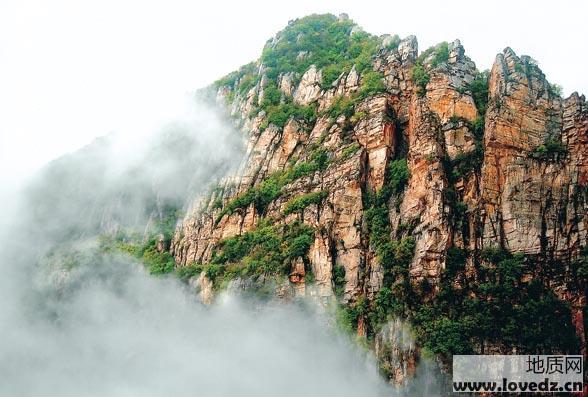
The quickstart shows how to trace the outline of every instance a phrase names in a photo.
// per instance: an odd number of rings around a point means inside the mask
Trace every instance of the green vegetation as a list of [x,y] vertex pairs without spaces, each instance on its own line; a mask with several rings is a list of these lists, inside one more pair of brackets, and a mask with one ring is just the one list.
[[467,153],[459,152],[452,161],[448,156],[444,160],[444,164],[447,176],[450,183],[453,184],[460,179],[467,176],[472,172],[479,171],[482,166],[484,155],[483,147],[481,142],[477,142],[474,150]]
[[291,262],[297,258],[305,256],[313,241],[314,231],[311,227],[297,221],[284,225],[272,225],[271,220],[263,219],[258,227],[241,235],[225,239],[218,243],[214,250],[210,263],[205,265],[193,264],[179,271],[179,277],[186,279],[204,271],[213,282],[216,287],[220,287],[222,281],[238,277],[266,275],[285,275],[290,271]]
[[485,71],[477,73],[474,79],[468,87],[471,92],[475,104],[478,111],[478,116],[473,123],[468,123],[470,129],[475,135],[477,142],[477,146],[481,146],[481,145],[484,133],[485,115],[487,110],[489,90],[488,86],[489,78],[489,71],[485,69]]
[[263,130],[272,124],[279,128],[283,128],[290,118],[302,120],[310,125],[314,123],[316,119],[316,105],[301,106],[293,103],[291,97],[286,97],[282,98],[282,93],[273,82],[265,86],[263,99],[261,107],[266,113],[266,119],[259,129]]
[[371,70],[364,72],[361,76],[361,84],[359,92],[358,99],[361,100],[385,91],[386,88],[383,82],[383,77],[382,73]]
[[355,96],[346,97],[338,96],[334,101],[332,105],[326,110],[325,110],[323,114],[328,114],[331,119],[335,119],[342,115],[348,118],[354,115],[354,107],[358,101]]
[[339,308],[337,315],[337,322],[342,330],[350,334],[356,329],[357,329],[360,318],[368,316],[370,312],[370,308],[369,303],[366,298],[362,296],[358,298],[355,302],[347,306]]
[[452,279],[459,273],[465,270],[465,265],[468,254],[466,250],[454,247],[452,247],[447,250],[445,265],[445,275],[448,279]]
[[[372,70],[372,59],[381,46],[381,39],[365,32],[355,30],[353,21],[340,19],[332,15],[311,15],[292,22],[281,32],[277,35],[277,41],[273,39],[267,43],[260,59],[269,82],[263,89],[263,100],[260,106],[252,110],[251,115],[257,115],[262,109],[266,114],[266,118],[259,128],[263,130],[272,124],[282,129],[291,117],[302,120],[310,127],[316,121],[317,113],[315,105],[301,106],[293,103],[292,98],[282,93],[277,86],[278,76],[293,72],[293,83],[297,84],[302,75],[312,64],[322,71],[322,88],[329,88],[342,73],[349,73],[353,67],[361,77],[361,88],[352,98],[339,98],[327,113],[335,118],[344,113],[349,117],[353,114],[353,107],[360,101],[372,95],[385,91],[382,74]],[[216,87],[226,86],[243,95],[261,80],[253,62],[215,82]],[[396,35],[388,44],[389,48],[397,47],[400,40]]]
[[334,82],[345,72],[342,66],[338,64],[332,64],[327,66],[322,69],[322,88],[325,89],[331,88]]
[[429,48],[422,53],[417,59],[411,71],[411,78],[417,87],[419,96],[424,96],[426,93],[426,87],[430,80],[430,76],[424,65],[424,61],[432,54],[434,54],[429,67],[434,68],[448,60],[449,56],[449,47],[447,42],[442,42],[434,46]]
[[137,253],[142,253],[136,257],[141,260],[146,266],[151,274],[156,275],[171,273],[174,269],[175,261],[172,255],[168,251],[158,252],[156,248],[156,244],[155,240],[150,240],[147,244],[139,249]]
[[129,233],[122,230],[113,236],[104,235],[99,238],[99,248],[101,252],[119,251],[130,255],[141,261],[152,275],[160,275],[173,272],[175,264],[173,256],[165,249],[160,253],[157,248],[160,245],[168,247],[172,238],[177,220],[181,215],[177,206],[169,203],[158,209],[155,205],[147,207],[147,213],[154,214],[152,213],[160,214],[153,221],[148,230],[147,237],[136,233]]
[[530,281],[522,276],[526,273],[531,272],[538,263],[533,259],[519,255],[513,256],[501,249],[492,248],[482,251],[483,265],[479,270],[478,283],[467,283],[459,288],[453,284],[455,272],[464,268],[466,256],[464,252],[453,251],[447,259],[451,269],[446,272],[439,292],[434,302],[416,309],[413,321],[418,339],[425,348],[447,360],[454,354],[467,354],[479,350],[483,352],[486,344],[503,346],[509,349],[516,349],[517,353],[545,354],[559,352],[571,352],[577,350],[578,343],[571,320],[570,309],[566,303],[557,299],[551,290],[535,278]]
[[284,211],[284,216],[292,213],[298,213],[303,211],[307,207],[312,204],[320,204],[327,195],[327,191],[318,191],[301,195],[294,198],[290,200],[286,203]]
[[398,49],[401,39],[397,34],[394,35],[384,40],[389,40],[389,42],[385,44],[385,49],[391,51],[389,50],[394,50]]
[[392,239],[388,205],[391,197],[399,195],[404,189],[409,178],[409,173],[406,159],[398,159],[390,163],[388,170],[386,184],[381,190],[375,193],[369,193],[364,197],[365,217],[369,235],[369,240],[384,270],[384,278],[383,287],[375,299],[369,306],[369,310],[366,314],[369,319],[370,333],[377,332],[385,320],[392,315],[406,314],[407,302],[411,299],[412,291],[408,275],[408,268],[414,252],[415,242],[413,238],[408,236],[397,239]]
[[548,89],[549,93],[554,96],[561,97],[563,96],[563,88],[561,85],[555,84],[549,84]]
[[572,261],[572,273],[576,275],[576,279],[585,285],[586,281],[588,281],[588,246],[585,246],[581,251],[580,256],[576,260]]
[[157,249],[158,240],[154,236],[142,242],[139,236],[128,236],[124,233],[120,232],[115,237],[102,236],[100,240],[100,249],[102,252],[117,251],[125,253],[141,261],[152,275],[161,275],[173,272],[175,265],[175,261],[172,255],[168,251],[159,252]]
[[490,71],[486,70],[482,72],[477,72],[476,76],[469,86],[469,90],[471,91],[473,99],[478,111],[481,116],[485,115],[487,107],[488,99],[488,91],[489,72]]
[[445,157],[444,164],[449,181],[452,185],[460,179],[467,176],[472,172],[479,171],[482,166],[484,155],[484,149],[483,142],[485,113],[486,113],[488,101],[488,81],[489,71],[483,72],[478,72],[474,79],[468,88],[471,92],[473,98],[479,114],[477,118],[473,123],[464,118],[458,117],[452,117],[450,121],[455,122],[462,122],[466,124],[469,130],[473,132],[476,141],[474,150],[467,153],[458,153],[453,160]]
[[267,76],[271,79],[276,79],[280,74],[293,72],[299,76],[307,70],[313,64],[319,69],[325,68],[324,73],[323,85],[327,87],[331,85],[341,73],[349,72],[354,64],[359,74],[371,66],[372,58],[379,48],[380,42],[378,38],[362,31],[351,32],[354,28],[354,22],[350,20],[339,20],[335,15],[319,15],[314,14],[294,21],[279,33],[277,42],[269,41],[262,52],[261,61],[266,68]]
[[302,177],[310,175],[317,171],[326,169],[328,162],[328,154],[323,150],[317,149],[311,153],[309,161],[305,162],[301,162],[285,170],[274,173],[256,186],[252,187],[243,194],[235,198],[226,204],[224,208],[217,217],[215,222],[218,223],[224,215],[231,214],[239,209],[244,209],[253,203],[259,213],[263,214],[269,204],[280,196],[284,187],[290,183]]
[[370,327],[374,333],[378,332],[383,324],[396,317],[402,317],[406,315],[406,306],[402,299],[399,299],[398,293],[389,286],[385,286],[380,289],[374,299],[369,316]]
[[342,265],[335,264],[333,268],[333,281],[335,290],[334,290],[336,297],[342,297],[344,292],[345,284],[345,269]]
[[197,276],[204,271],[204,266],[203,266],[199,264],[192,264],[194,263],[184,266],[180,267],[176,272],[177,277],[181,280],[185,282],[186,282],[191,278]]
[[355,122],[365,116],[365,114],[356,116],[355,107],[362,101],[367,98],[386,91],[386,88],[383,81],[383,74],[372,70],[364,72],[361,77],[361,83],[359,91],[347,97],[340,96],[335,99],[330,107],[321,113],[323,115],[327,115],[333,120],[343,115],[347,118],[351,118]]
[[163,235],[165,244],[168,245],[172,238],[174,233],[177,220],[182,217],[182,213],[179,209],[181,205],[180,203],[167,203],[159,205],[159,206],[154,203],[152,205],[148,205],[145,211],[147,216],[151,215],[152,219],[148,232],[151,237],[159,234]]
[[344,148],[341,153],[341,159],[344,160],[348,159],[350,157],[354,154],[361,149],[361,145],[359,143],[355,142],[354,143]]
[[392,161],[389,166],[389,185],[392,190],[392,193],[395,194],[399,193],[403,190],[407,183],[410,175],[406,159],[405,158]]
[[422,97],[426,94],[426,87],[430,80],[430,76],[422,64],[417,63],[413,67],[411,71],[411,76],[412,80],[418,88],[418,95]]
[[543,162],[549,162],[558,161],[562,159],[567,155],[568,151],[565,145],[560,141],[552,139],[548,139],[545,143],[537,147],[530,153],[530,157],[538,161]]
[[[234,88],[237,83],[246,76],[253,76],[256,70],[256,66],[255,62],[251,62],[243,66],[236,71],[232,72],[220,79],[214,82],[214,86],[218,88],[223,86],[231,88]],[[241,88],[242,92],[246,90],[247,86],[251,84],[251,82],[247,83],[243,82],[245,86],[244,88]],[[252,78],[248,80],[253,80]]]
[[449,57],[449,47],[448,43],[444,41],[440,43],[435,46],[428,49],[420,56],[421,62],[425,59],[432,53],[434,53],[434,56],[431,62],[431,67],[436,67],[440,64],[448,61]]

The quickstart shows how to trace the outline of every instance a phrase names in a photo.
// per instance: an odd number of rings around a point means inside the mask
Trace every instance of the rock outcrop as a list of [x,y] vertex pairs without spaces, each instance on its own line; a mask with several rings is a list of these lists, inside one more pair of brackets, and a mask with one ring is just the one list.
[[[379,192],[389,183],[391,161],[405,158],[409,176],[405,187],[391,197],[388,212],[391,240],[406,236],[414,240],[414,252],[408,268],[409,281],[420,288],[425,282],[434,294],[446,267],[447,251],[454,246],[470,253],[468,269],[482,249],[496,247],[564,264],[578,258],[588,241],[588,108],[584,97],[576,93],[562,100],[530,57],[518,57],[509,47],[498,55],[489,75],[486,113],[482,111],[471,88],[478,72],[458,40],[447,45],[447,56],[439,62],[434,53],[423,59],[419,58],[416,38],[412,36],[400,41],[396,48],[380,47],[368,71],[359,72],[355,66],[324,87],[324,71],[312,64],[301,76],[291,72],[279,75],[275,83],[281,93],[283,105],[289,96],[294,106],[315,106],[316,118],[310,122],[292,115],[282,127],[266,122],[267,112],[256,110],[269,83],[262,64],[257,65],[257,83],[243,93],[222,85],[216,95],[223,104],[229,102],[230,112],[240,118],[247,137],[247,154],[238,174],[227,179],[208,197],[199,199],[177,229],[170,248],[179,266],[210,263],[219,242],[255,229],[264,218],[283,225],[297,220],[315,230],[307,254],[293,261],[288,278],[297,295],[310,295],[325,303],[336,296],[339,289],[341,302],[351,305],[364,297],[372,301],[384,284],[384,274],[389,264],[380,262],[365,219],[369,204],[365,196]],[[397,383],[414,370],[416,350],[412,342],[407,346],[399,323],[390,323],[378,336],[375,350],[396,360],[387,367]],[[244,206],[232,208],[231,203],[259,186],[275,173],[285,173],[295,165],[311,163],[319,150],[327,156],[326,164],[282,185],[279,193],[262,210],[253,200]],[[569,289],[566,281],[553,281],[553,287],[561,298],[572,302],[579,334],[583,338],[582,312],[585,298]],[[384,89],[364,97],[359,96],[370,71],[379,73]],[[286,210],[295,198],[324,191],[324,196],[293,213]],[[355,100],[353,113],[328,114],[342,99]],[[412,71],[417,63],[429,76],[422,90],[412,79]],[[455,166],[477,158],[480,162],[459,174]],[[209,300],[212,289],[202,277],[197,281]],[[303,288],[309,272],[313,274],[312,288]],[[338,279],[337,269],[343,269],[344,280]],[[483,136],[475,129],[483,125]]]
[[[484,143],[485,154],[481,177],[481,195],[480,200],[483,210],[482,221],[483,229],[482,244],[503,246],[512,252],[547,255],[558,258],[569,258],[578,254],[580,246],[586,245],[588,215],[585,205],[587,164],[586,127],[586,102],[575,94],[565,100],[551,93],[549,84],[535,63],[528,57],[518,57],[508,47],[503,54],[499,54],[492,69],[489,84],[490,103],[487,114]],[[533,153],[546,142],[557,146],[558,151],[553,153]],[[584,139],[584,145],[577,139]]]

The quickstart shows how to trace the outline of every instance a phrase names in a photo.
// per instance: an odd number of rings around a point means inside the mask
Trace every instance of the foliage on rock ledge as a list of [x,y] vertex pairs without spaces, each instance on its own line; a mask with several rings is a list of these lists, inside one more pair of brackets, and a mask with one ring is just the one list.
[[[440,64],[447,61],[449,57],[449,47],[447,42],[442,42],[434,46],[430,47],[419,55],[411,71],[411,77],[417,88],[417,92],[419,96],[424,96],[426,93],[426,87],[430,80],[430,76],[427,70],[427,66],[431,68],[435,68]],[[428,61],[428,65],[424,65],[426,61]]]
[[307,206],[314,204],[320,204],[324,199],[327,195],[327,191],[318,191],[301,195],[293,198],[286,203],[284,210],[284,215],[289,215],[289,214],[302,212]]
[[[131,233],[121,230],[113,236],[106,235],[100,236],[99,247],[102,252],[117,251],[126,253],[143,263],[147,270],[153,275],[161,275],[170,273],[174,271],[175,261],[172,255],[166,250],[173,234],[176,222],[180,215],[179,211],[175,205],[164,205],[160,212],[161,216],[154,219],[148,230],[147,236],[143,236],[137,233]],[[158,250],[158,244],[164,247],[163,252]]]
[[257,185],[250,188],[244,193],[229,201],[217,216],[215,222],[218,223],[225,215],[229,215],[239,209],[246,209],[249,205],[254,204],[258,212],[264,213],[268,205],[282,194],[282,190],[285,186],[294,181],[305,176],[311,175],[315,172],[324,170],[328,164],[328,155],[325,150],[317,149],[310,154],[309,160],[300,162],[290,167],[283,171],[278,171],[272,174]]
[[406,302],[412,298],[412,289],[408,275],[408,268],[413,256],[415,245],[414,239],[408,235],[392,239],[388,205],[393,197],[398,198],[403,191],[410,177],[406,159],[402,158],[391,162],[389,166],[384,187],[377,192],[367,192],[364,198],[365,216],[370,244],[384,270],[383,286],[372,303],[362,298],[343,310],[342,319],[356,327],[360,317],[368,319],[370,325],[367,333],[373,336],[386,321],[391,316],[405,315],[406,311]]
[[[228,100],[232,100],[236,92],[243,95],[262,81],[262,74],[267,78],[263,88],[263,99],[251,112],[250,117],[257,115],[261,111],[265,112],[264,120],[260,126],[261,131],[272,125],[282,129],[291,118],[303,121],[309,129],[317,118],[316,103],[304,106],[293,103],[291,96],[286,95],[278,88],[279,78],[286,75],[290,76],[294,85],[298,84],[302,75],[312,64],[321,71],[321,84],[323,89],[329,89],[342,74],[348,73],[354,68],[361,77],[361,86],[359,92],[355,93],[352,98],[339,98],[327,113],[332,114],[342,114],[339,110],[343,106],[352,113],[353,106],[361,100],[377,93],[385,91],[382,74],[372,69],[373,58],[382,45],[382,40],[361,30],[350,20],[329,14],[319,15],[315,14],[293,21],[273,39],[269,40],[264,49],[260,60],[261,68],[256,68],[254,63],[247,65],[215,82],[215,88],[226,87],[230,89]],[[394,35],[385,48],[391,49],[397,47],[400,40]]]
[[315,14],[291,22],[286,28],[276,36],[276,40],[270,40],[266,45],[262,53],[261,62],[266,69],[267,78],[275,79],[281,74],[292,72],[299,76],[307,70],[311,65],[315,65],[318,69],[323,69],[323,87],[327,88],[338,78],[340,74],[349,72],[354,65],[358,73],[371,68],[372,58],[379,48],[380,40],[376,37],[358,29],[352,20],[328,14],[321,15]]
[[560,141],[553,139],[547,139],[544,144],[538,146],[531,152],[529,156],[534,159],[540,162],[555,162],[563,159],[567,155],[568,151],[566,146]]
[[186,279],[204,272],[217,288],[225,281],[239,277],[267,275],[287,275],[294,260],[305,257],[314,239],[314,230],[309,226],[297,221],[285,225],[275,224],[269,219],[263,219],[255,229],[220,241],[215,248],[211,261],[207,264],[191,264],[178,270],[179,278]]
[[[488,346],[501,346],[519,354],[573,353],[579,346],[573,325],[569,305],[556,297],[549,287],[545,286],[540,279],[523,277],[538,271],[557,271],[558,264],[553,263],[541,264],[537,258],[513,255],[502,249],[485,249],[481,255],[482,259],[478,271],[479,280],[475,283],[468,281],[461,270],[465,268],[466,253],[455,249],[447,256],[447,267],[439,292],[433,302],[415,309],[413,320],[417,333],[417,337],[423,347],[447,360],[454,354],[470,354],[476,352],[485,352]],[[541,269],[542,265],[552,269]]]

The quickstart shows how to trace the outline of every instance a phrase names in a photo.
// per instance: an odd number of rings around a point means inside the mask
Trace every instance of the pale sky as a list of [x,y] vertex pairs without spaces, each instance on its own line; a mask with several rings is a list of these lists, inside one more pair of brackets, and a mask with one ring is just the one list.
[[0,183],[8,184],[63,153],[77,149],[97,137],[114,131],[135,136],[156,128],[184,111],[188,93],[257,58],[266,40],[287,24],[288,20],[312,13],[346,13],[367,31],[376,34],[417,35],[421,50],[440,41],[460,38],[468,54],[481,69],[489,68],[498,52],[508,45],[519,54],[527,54],[536,59],[550,81],[562,85],[566,96],[574,91],[588,94],[586,29],[587,2],[501,1],[345,1],[297,0],[278,2],[216,0],[204,2],[189,0],[134,1],[2,0],[0,4]]

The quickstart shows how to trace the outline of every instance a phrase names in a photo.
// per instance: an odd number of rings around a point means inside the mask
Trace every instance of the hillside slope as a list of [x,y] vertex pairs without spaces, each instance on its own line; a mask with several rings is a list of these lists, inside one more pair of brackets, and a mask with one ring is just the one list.
[[[480,352],[585,353],[585,309],[588,209],[588,108],[584,97],[575,93],[564,99],[529,56],[517,56],[509,47],[498,55],[490,72],[479,72],[458,41],[440,44],[419,54],[416,37],[374,36],[364,32],[345,16],[313,15],[292,22],[266,44],[260,59],[216,82],[212,88],[218,101],[235,117],[247,139],[247,153],[237,174],[225,179],[205,197],[198,198],[177,229],[169,247],[179,272],[197,283],[206,302],[212,299],[215,290],[225,288],[268,291],[281,297],[311,296],[326,304],[335,300],[341,303],[340,321],[374,346],[385,376],[398,383],[411,373],[424,348],[447,364],[452,354]],[[414,344],[407,326],[414,330]]]

